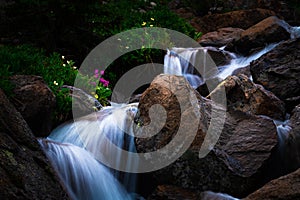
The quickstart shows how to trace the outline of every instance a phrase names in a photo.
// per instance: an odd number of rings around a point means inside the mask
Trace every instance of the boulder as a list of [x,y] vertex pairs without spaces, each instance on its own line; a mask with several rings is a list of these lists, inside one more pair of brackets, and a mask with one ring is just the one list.
[[[215,115],[213,120],[220,121],[224,119],[225,123],[220,136],[215,146],[211,146],[213,137],[207,134],[209,128],[217,131],[218,127],[209,127],[212,120],[212,107],[215,103],[196,94],[198,101],[193,104],[198,104],[200,121],[199,126],[193,121],[183,121],[180,119],[189,117],[188,112],[181,112],[177,97],[173,95],[166,88],[170,87],[170,83],[175,84],[176,91],[180,92],[191,86],[183,86],[188,83],[177,85],[180,77],[167,75],[160,75],[152,82],[150,86],[142,95],[139,106],[139,115],[136,121],[146,122],[145,124],[141,123],[142,126],[148,124],[150,120],[148,112],[150,107],[155,104],[160,104],[165,108],[167,115],[166,122],[163,127],[156,135],[148,138],[136,138],[137,152],[146,152],[155,151],[165,146],[173,139],[177,132],[179,126],[188,127],[198,126],[198,130],[196,135],[191,145],[185,153],[173,163],[168,166],[153,173],[153,176],[158,185],[173,185],[187,189],[201,191],[212,190],[227,193],[239,197],[247,195],[264,183],[262,178],[264,174],[262,169],[269,158],[277,142],[276,128],[272,120],[265,117],[252,115],[239,111],[232,110],[224,115]],[[199,150],[204,145],[208,145],[212,150],[203,158],[199,159]],[[219,107],[213,112],[218,112],[225,108]],[[208,144],[203,142],[206,137],[208,138]],[[188,130],[185,137],[189,137]]]
[[[229,110],[238,110],[246,113],[250,113],[254,115],[265,115],[272,118],[277,119],[285,119],[285,106],[284,102],[277,98],[273,93],[266,90],[259,84],[255,84],[245,75],[242,74],[237,76],[229,76],[221,83],[225,88],[227,100],[227,105]],[[212,94],[219,90],[218,86]]]
[[221,14],[216,14],[206,15],[203,17],[196,17],[191,20],[190,21],[191,25],[195,27],[196,30],[205,33],[216,31],[221,28],[230,27],[236,28],[247,29],[264,19],[268,17],[276,15],[273,11],[268,10],[264,9],[250,9],[248,10],[241,10],[229,12]]
[[251,72],[254,82],[263,85],[264,88],[274,93],[278,97],[282,100],[286,102],[288,112],[291,111],[296,105],[300,104],[300,64],[300,39],[295,40],[290,40],[282,43],[277,46],[272,50],[255,61],[251,62],[250,67]]
[[67,194],[60,184],[59,180],[46,157],[40,147],[36,139],[25,121],[21,115],[9,101],[1,89],[0,92],[0,189],[1,199],[57,199],[69,199]]
[[269,200],[279,200],[277,199],[291,200],[300,199],[300,169],[299,169],[294,172],[271,181],[263,186],[263,187],[259,189],[245,198],[243,199],[246,200],[262,200],[260,199]]
[[271,16],[254,25],[242,32],[239,39],[231,42],[225,49],[233,52],[233,51],[243,55],[248,55],[257,49],[264,48],[267,44],[276,43],[290,38],[290,31],[289,33],[290,26],[284,21],[279,19],[275,16]]
[[238,40],[239,39],[241,34],[244,30],[239,28],[225,27],[227,28],[221,28],[216,31],[206,33],[198,40],[199,44],[203,46],[210,46],[221,47],[226,45],[234,40]]
[[42,78],[43,77],[28,75],[15,75],[9,78],[15,87],[13,91],[14,94],[11,100],[15,107],[20,112],[34,134],[39,137],[43,137],[48,136],[52,128],[52,124],[51,123],[53,115],[54,110],[56,105],[56,100],[54,95]]

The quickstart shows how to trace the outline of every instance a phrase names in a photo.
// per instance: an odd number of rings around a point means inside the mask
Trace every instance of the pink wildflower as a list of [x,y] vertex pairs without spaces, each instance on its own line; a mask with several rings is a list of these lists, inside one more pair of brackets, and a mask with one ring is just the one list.
[[106,87],[108,87],[109,83],[110,82],[102,78],[100,78],[100,83],[101,83]]

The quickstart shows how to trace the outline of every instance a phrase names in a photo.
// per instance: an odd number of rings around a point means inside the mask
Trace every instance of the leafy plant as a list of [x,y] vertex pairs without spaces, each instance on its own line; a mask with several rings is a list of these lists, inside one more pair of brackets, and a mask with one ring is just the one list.
[[43,77],[43,78],[56,97],[57,102],[57,106],[55,112],[55,122],[59,121],[69,117],[71,109],[71,99],[68,94],[69,91],[60,88],[62,85],[67,84],[72,85],[78,72],[77,68],[75,67],[73,62],[66,60],[58,54],[54,53],[48,56],[46,54],[43,50],[33,47],[29,45],[23,45],[19,46],[0,46],[0,65],[1,77],[0,86],[7,94],[11,94],[11,90],[13,87],[9,81],[9,76],[18,74],[27,75],[37,75]]
[[77,83],[77,87],[79,87],[88,93],[94,96],[101,104],[101,105],[105,106],[109,103],[108,100],[112,93],[111,89],[109,87],[109,81],[104,78],[103,75],[106,73],[103,71],[99,71],[99,69],[95,69],[94,74],[93,76],[83,75],[85,74],[79,73],[78,72]]

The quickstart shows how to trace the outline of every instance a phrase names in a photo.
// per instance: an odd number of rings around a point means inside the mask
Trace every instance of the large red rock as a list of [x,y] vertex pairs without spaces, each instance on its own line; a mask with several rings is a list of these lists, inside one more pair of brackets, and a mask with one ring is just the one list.
[[286,102],[286,106],[290,112],[296,105],[300,104],[300,55],[300,39],[286,41],[280,44],[271,51],[254,61],[250,63],[250,68],[253,79],[254,82],[264,86],[264,88],[274,93],[278,97]]
[[[166,122],[157,134],[148,138],[136,138],[137,152],[146,152],[155,151],[165,146],[173,139],[177,132],[179,126],[188,127],[193,130],[193,126],[197,126],[198,130],[192,144],[186,152],[172,164],[164,168],[153,173],[154,178],[158,184],[174,185],[188,189],[202,191],[210,190],[223,192],[239,197],[244,196],[248,194],[260,185],[264,183],[262,178],[264,174],[262,169],[265,165],[277,143],[276,127],[271,119],[265,117],[257,116],[238,111],[229,111],[225,116],[221,106],[214,111],[218,113],[212,120],[212,110],[213,102],[196,94],[198,100],[192,104],[199,108],[199,118],[201,119],[199,125],[194,121],[182,121],[183,118],[188,118],[193,111],[181,112],[177,97],[168,90],[172,83],[178,93],[182,93],[190,87],[187,82],[181,82],[179,77],[168,75],[160,75],[152,82],[150,86],[143,94],[140,100],[138,121],[142,122],[141,125],[146,125],[150,123],[149,113],[148,115],[149,108],[155,104],[160,104],[165,108],[167,115]],[[214,126],[209,127],[211,120],[222,121],[223,118],[225,122],[222,132],[215,146],[213,144],[214,135],[206,135],[209,129],[216,130],[221,127]],[[204,144],[213,150],[203,158],[199,159],[199,151],[206,136],[209,142]],[[186,133],[186,137],[190,137],[189,129]]]
[[299,169],[294,172],[271,181],[263,186],[263,187],[259,189],[245,198],[243,199],[246,200],[280,200],[278,199],[287,200],[293,200],[300,199],[300,169]]
[[[242,74],[237,76],[230,76],[225,79],[221,84],[225,87],[227,100],[227,105],[229,110],[238,110],[246,113],[250,113],[256,115],[265,115],[275,119],[285,119],[285,106],[284,102],[277,98],[273,93],[266,90],[259,84],[255,84],[245,75]],[[218,90],[217,87],[212,93],[212,94]]]
[[56,105],[56,99],[53,93],[43,80],[42,77],[29,75],[15,75],[10,78],[15,87],[13,91],[14,94],[12,98],[12,102],[16,108],[22,115],[25,120],[28,124],[32,131],[36,136],[41,137],[48,136],[52,128],[52,124],[51,123],[53,115],[54,110]]
[[264,48],[267,44],[276,43],[286,40],[290,38],[290,31],[289,33],[290,26],[284,21],[279,19],[275,16],[271,16],[254,25],[242,32],[239,39],[231,42],[226,48],[226,50],[233,51],[243,55],[247,55],[259,48]]

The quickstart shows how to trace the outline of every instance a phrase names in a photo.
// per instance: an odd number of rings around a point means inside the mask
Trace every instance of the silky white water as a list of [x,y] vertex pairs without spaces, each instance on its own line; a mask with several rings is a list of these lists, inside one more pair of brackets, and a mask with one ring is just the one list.
[[117,180],[111,173],[109,169],[108,169],[100,163],[87,151],[77,146],[71,144],[65,143],[59,143],[52,140],[43,140],[39,140],[39,141],[51,162],[65,186],[69,195],[72,199],[81,200],[97,200],[101,199],[110,200],[127,200],[131,199],[131,198],[125,189]]
[[[117,161],[123,159],[121,154],[111,154],[111,149],[115,146],[130,151],[135,152],[133,138],[125,133],[132,134],[132,129],[133,119],[137,111],[137,103],[131,104],[115,104],[105,107],[100,111],[78,119],[74,122],[64,124],[55,129],[46,140],[41,140],[40,143],[60,176],[73,199],[132,199],[127,191],[135,192],[136,182],[136,174],[122,174],[115,170],[106,168],[99,160],[104,159],[113,159]],[[138,163],[129,159],[126,167],[131,168],[137,167]],[[122,185],[118,182],[116,178],[122,180]],[[127,192],[123,187],[125,185]]]
[[[249,65],[252,61],[257,59],[266,53],[270,51],[278,45],[278,44],[271,44],[267,46],[263,49],[247,57],[240,56],[236,54],[230,52],[224,51],[222,47],[218,49],[225,54],[230,55],[231,59],[229,64],[222,66],[217,66],[215,65],[207,52],[211,47],[193,48],[175,48],[168,50],[165,56],[164,61],[164,73],[184,76],[194,89],[205,83],[207,79],[215,77],[219,77],[220,79],[224,79],[229,76],[237,69],[245,67]],[[197,75],[194,73],[194,69],[198,69],[201,75]]]

